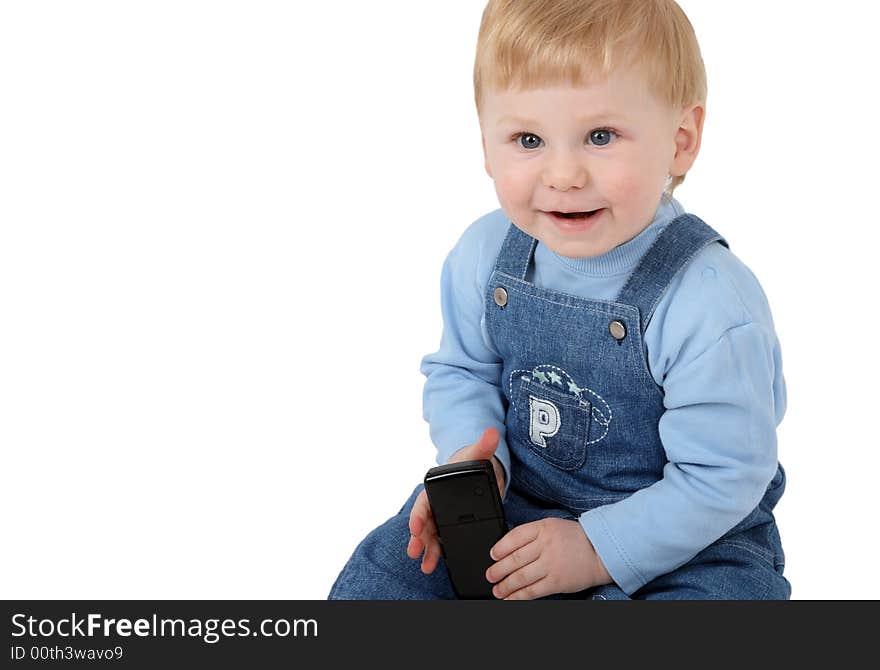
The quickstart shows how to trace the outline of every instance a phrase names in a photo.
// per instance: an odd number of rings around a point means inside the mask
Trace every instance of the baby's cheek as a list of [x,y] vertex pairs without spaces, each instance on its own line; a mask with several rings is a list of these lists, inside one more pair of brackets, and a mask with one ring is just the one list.
[[650,181],[641,176],[629,174],[624,174],[611,182],[605,194],[615,211],[615,217],[620,222],[632,222],[637,228],[631,232],[638,233],[638,224],[651,221],[656,211],[660,193]]
[[630,205],[639,201],[644,198],[644,193],[645,187],[638,175],[632,174],[628,172],[619,172],[611,176],[605,182],[604,196],[613,204],[622,205]]
[[496,176],[495,182],[495,186],[499,201],[505,210],[517,210],[527,206],[531,195],[531,190],[528,186],[527,180],[515,173],[503,173]]

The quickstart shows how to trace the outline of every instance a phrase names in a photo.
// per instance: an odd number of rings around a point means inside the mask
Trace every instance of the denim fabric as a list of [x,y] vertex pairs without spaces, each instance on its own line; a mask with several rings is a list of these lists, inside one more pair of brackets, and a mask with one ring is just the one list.
[[[614,302],[587,299],[536,286],[529,279],[537,242],[511,224],[486,290],[485,309],[488,334],[504,362],[501,382],[507,402],[506,437],[511,456],[510,483],[504,509],[511,527],[548,516],[575,519],[588,510],[616,502],[660,480],[667,460],[657,427],[664,410],[663,393],[649,372],[643,333],[673,277],[706,245],[726,242],[700,219],[687,213],[671,222],[648,250]],[[631,595],[638,599],[788,599],[791,586],[783,576],[784,556],[772,511],[785,488],[785,474],[780,465],[760,504],[732,530],[680,567],[647,583]],[[419,562],[406,556],[409,511],[420,486],[397,515],[375,530],[358,546],[331,590],[330,599],[413,599],[454,597],[442,559],[433,575],[422,575]],[[558,594],[549,598],[630,599],[618,586],[610,585],[573,594]],[[507,299],[496,303],[496,289],[503,288]]]
[[[405,553],[410,538],[409,516],[416,498],[424,484],[419,484],[396,515],[371,532],[357,547],[331,589],[328,599],[353,600],[399,600],[456,599],[450,584],[445,562],[441,558],[433,573],[426,575],[421,572],[421,559],[411,559]],[[544,506],[537,501],[510,490],[504,504],[505,516],[509,529],[525,523],[552,516],[575,520],[570,513],[562,509]],[[589,594],[585,591],[577,594],[556,594],[543,599],[587,598]]]

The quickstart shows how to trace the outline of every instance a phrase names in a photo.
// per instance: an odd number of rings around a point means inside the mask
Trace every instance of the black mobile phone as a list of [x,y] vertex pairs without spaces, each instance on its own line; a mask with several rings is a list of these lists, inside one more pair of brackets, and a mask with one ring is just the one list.
[[455,594],[462,599],[496,599],[491,592],[494,585],[485,578],[485,571],[494,563],[489,554],[490,549],[507,533],[507,525],[493,466],[489,460],[472,460],[433,467],[426,473],[424,484],[437,528],[443,554]]

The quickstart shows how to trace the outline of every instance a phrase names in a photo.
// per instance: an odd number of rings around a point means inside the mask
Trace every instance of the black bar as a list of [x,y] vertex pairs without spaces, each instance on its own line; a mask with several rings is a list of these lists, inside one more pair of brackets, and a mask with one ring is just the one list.
[[336,662],[357,661],[357,667],[374,667],[374,663],[418,668],[438,664],[465,669],[478,660],[513,667],[559,667],[559,662],[579,662],[587,667],[602,659],[626,667],[634,661],[653,662],[692,659],[740,661],[759,667],[774,657],[789,661],[803,657],[814,663],[826,660],[841,668],[865,658],[880,612],[876,601],[840,602],[719,602],[507,601],[411,602],[363,601],[36,601],[3,601],[7,647],[3,652],[3,667],[11,668],[38,665],[94,667],[226,667],[291,668],[303,662],[325,668]]

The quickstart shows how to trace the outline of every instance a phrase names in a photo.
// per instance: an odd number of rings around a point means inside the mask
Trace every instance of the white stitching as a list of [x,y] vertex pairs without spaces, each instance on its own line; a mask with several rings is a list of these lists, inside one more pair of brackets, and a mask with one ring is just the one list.
[[[553,304],[588,312],[602,316],[608,316],[621,311],[626,311],[633,315],[638,314],[638,308],[632,305],[611,301],[592,300],[592,302],[597,303],[607,304],[609,307],[607,311],[595,309],[587,306],[566,303],[553,300],[538,295],[534,292],[521,287],[513,286],[508,281],[505,285],[506,290],[520,293]],[[563,296],[570,297],[576,300],[587,300],[575,296],[548,289],[540,289],[546,292],[553,292]],[[534,286],[509,275],[505,275],[506,278],[511,278],[529,288],[535,288]]]
[[[583,388],[579,387],[569,373],[560,367],[549,364],[541,364],[536,366],[533,370],[518,369],[511,372],[509,378],[509,397],[513,405],[513,380],[516,373],[530,373],[541,368],[557,370],[567,379],[579,389],[579,393],[573,394],[583,403],[587,402],[580,393],[585,391],[589,393],[600,401],[607,411],[607,418],[597,406],[592,403],[591,413],[598,423],[603,426],[605,430],[601,436],[587,442],[586,445],[597,443],[606,437],[610,429],[610,424],[613,419],[613,413],[607,402],[598,394],[588,388]],[[529,380],[523,376],[522,379]]]
[[513,396],[513,390],[512,388],[514,375],[519,372],[523,372],[527,373],[532,372],[529,370],[519,369],[511,372],[509,379],[509,396],[512,404]]

